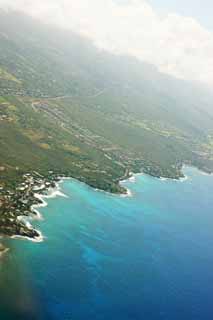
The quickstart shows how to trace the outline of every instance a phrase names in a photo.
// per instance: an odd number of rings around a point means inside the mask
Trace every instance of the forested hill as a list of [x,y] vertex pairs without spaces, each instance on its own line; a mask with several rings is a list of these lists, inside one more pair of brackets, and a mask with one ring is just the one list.
[[115,192],[121,191],[117,182],[129,172],[143,171],[155,176],[177,178],[181,176],[181,167],[184,163],[194,165],[208,172],[213,172],[213,96],[197,84],[191,84],[160,73],[152,66],[126,56],[117,56],[97,49],[90,41],[72,33],[49,26],[17,12],[8,13],[1,11],[0,17],[0,187],[14,187],[24,173],[36,170],[45,175],[50,169],[59,174],[70,175],[95,187]]

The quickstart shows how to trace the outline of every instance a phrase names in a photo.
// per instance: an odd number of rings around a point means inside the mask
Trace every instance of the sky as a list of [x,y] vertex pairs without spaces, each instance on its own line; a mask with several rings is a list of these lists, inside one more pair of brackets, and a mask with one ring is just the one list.
[[211,0],[149,0],[148,3],[154,7],[163,11],[171,12],[175,12],[183,16],[189,16],[193,17],[202,25],[208,29],[212,30],[213,32],[213,1]]
[[0,0],[0,8],[10,8],[23,11],[28,14],[84,35],[92,40],[96,46],[116,54],[129,54],[154,65],[162,72],[187,80],[199,81],[211,88],[213,87],[213,0],[94,0]]

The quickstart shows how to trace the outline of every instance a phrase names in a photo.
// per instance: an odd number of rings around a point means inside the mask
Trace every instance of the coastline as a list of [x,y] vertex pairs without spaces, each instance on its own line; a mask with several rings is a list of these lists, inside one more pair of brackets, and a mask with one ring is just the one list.
[[[61,180],[57,183],[56,184],[55,188],[51,188],[47,189],[48,194],[36,193],[34,195],[35,198],[39,200],[39,202],[40,203],[31,205],[31,208],[30,208],[33,214],[35,214],[37,219],[39,220],[43,220],[43,218],[41,214],[37,209],[41,207],[45,207],[49,204],[43,199],[54,198],[58,196],[67,197],[65,194],[60,191],[61,189],[59,185],[61,183],[66,179],[64,178],[60,178]],[[66,178],[69,179],[71,178]]]
[[184,175],[184,177],[180,177],[179,179],[175,179],[162,177],[158,178],[159,180],[164,181],[170,181],[171,180],[172,181],[183,182],[189,179],[188,176]]
[[28,222],[34,220],[38,220],[42,221],[43,217],[41,213],[37,209],[41,207],[45,207],[49,204],[43,199],[54,198],[59,196],[63,197],[67,197],[65,194],[60,191],[61,189],[59,184],[63,182],[63,180],[67,179],[71,179],[69,178],[59,177],[56,179],[61,179],[56,183],[55,184],[55,188],[51,187],[45,190],[49,194],[35,193],[34,194],[34,198],[39,200],[39,204],[32,204],[30,208],[31,212],[31,215],[27,217],[25,216],[18,216],[18,219],[22,221],[26,226],[28,229],[32,229],[36,231],[37,232],[39,236],[35,238],[32,238],[27,236],[15,235],[9,237],[12,239],[20,239],[24,240],[25,239],[30,241],[39,243],[44,241],[45,237],[40,230],[32,228],[34,227]]
[[[27,219],[35,220],[35,219],[43,221],[43,215],[37,210],[41,207],[47,207],[49,203],[44,200],[47,199],[55,198],[59,196],[64,197],[69,197],[61,191],[60,184],[65,180],[70,180],[74,178],[68,177],[58,176],[55,183],[55,187],[51,187],[46,189],[47,194],[41,193],[35,193],[34,198],[39,200],[39,203],[31,205],[31,211],[32,215]],[[88,186],[92,188],[96,191],[105,193],[109,195],[115,196],[119,196],[123,198],[132,197],[133,195],[132,191],[125,186],[126,193],[115,194],[110,192],[92,187],[88,185]],[[126,182],[130,182],[135,183],[136,181],[136,177],[146,175],[150,176],[150,175],[142,172],[134,173],[129,171],[129,176],[126,178],[119,181],[120,186],[121,185]],[[39,233],[38,239],[34,239],[29,237],[16,235],[10,237],[12,238],[21,239],[26,239],[35,242],[42,242],[45,238],[39,230],[35,230]],[[158,177],[153,177],[162,181],[168,181],[185,182],[190,178],[184,174],[184,176],[177,179],[172,178]],[[213,175],[205,172],[197,168],[201,173],[201,174],[209,176],[209,175]],[[187,166],[183,165],[181,171],[183,171]],[[28,220],[27,226],[31,226]],[[78,180],[80,182],[87,185],[87,184]],[[193,167],[192,165],[188,167]]]
[[[136,181],[136,177],[139,176],[144,175],[144,173],[142,172],[137,173],[129,172],[129,177],[126,178],[119,181],[119,184],[122,186],[123,183],[130,182],[135,183]],[[128,188],[127,189],[125,185],[126,193],[127,194],[120,194],[120,197],[124,197],[122,198],[128,197],[132,197],[133,195],[132,191]]]
[[[40,230],[34,229],[30,222],[34,220],[38,220],[42,221],[43,217],[38,208],[45,207],[49,204],[44,199],[59,197],[57,196],[68,197],[61,191],[60,184],[65,180],[69,180],[74,178],[71,177],[59,176],[53,173],[54,172],[49,172],[50,174],[49,178],[43,177],[38,174],[43,179],[39,178],[43,188],[40,192],[38,191],[32,193],[30,197],[31,204],[28,210],[28,214],[21,214],[16,216],[17,221],[24,225],[26,229],[24,234],[19,234],[9,235],[5,234],[4,237],[8,237],[12,239],[22,239],[29,240],[35,242],[43,242],[45,238],[42,234]],[[150,175],[146,173],[142,172],[135,173],[131,172],[128,172],[125,179],[124,177],[119,181],[119,185],[127,191],[124,193],[114,193],[103,190],[98,189],[86,184],[90,187],[99,192],[103,192],[110,195],[115,196],[119,196],[124,198],[133,196],[132,191],[121,184],[129,181],[133,183],[136,181],[136,177],[140,175]],[[179,182],[183,182],[188,180],[188,176],[184,175],[178,179],[161,177],[153,177],[162,181],[167,181],[171,180]],[[209,174],[198,169],[202,174],[207,175],[212,175]],[[183,171],[186,166],[183,164],[181,171]],[[192,165],[188,167],[193,167]],[[83,182],[81,183],[87,184]],[[27,176],[28,174],[24,175]],[[26,234],[29,233],[30,235]]]
[[[14,215],[14,220],[15,225],[19,226],[21,233],[8,234],[2,233],[2,238],[6,238],[22,240],[27,240],[38,243],[43,242],[45,238],[40,230],[35,229],[31,223],[32,221],[37,220],[43,221],[42,215],[38,209],[41,207],[45,207],[49,204],[44,199],[52,198],[60,196],[67,197],[64,193],[61,192],[60,184],[66,179],[70,179],[70,178],[54,176],[50,178],[51,184],[45,177],[42,181],[40,178],[40,183],[42,183],[42,189],[40,193],[36,192],[32,192],[32,191],[36,184],[34,184],[30,188],[31,193],[25,196],[25,202],[29,200],[31,204],[28,209],[24,207],[26,207],[26,205],[23,206],[23,210],[18,210],[20,214]],[[4,253],[10,249],[5,248]],[[20,194],[20,197],[23,196],[23,194]],[[0,257],[2,252],[0,250]],[[28,211],[26,215],[26,210]],[[25,190],[22,191],[25,192]]]
[[43,242],[45,237],[42,235],[41,231],[40,231],[36,229],[34,229],[39,235],[39,236],[35,238],[27,237],[28,236],[14,235],[9,237],[10,239],[14,239],[27,240],[37,243]]
[[[120,180],[119,184],[123,185],[121,184],[123,183],[130,182],[134,183],[136,181],[136,177],[139,176],[147,175],[148,176],[161,181],[163,182],[169,181],[184,182],[188,180],[189,178],[187,175],[183,174],[183,169],[187,167],[186,165],[183,165],[181,169],[181,172],[183,175],[183,177],[175,178],[170,178],[154,176],[151,175],[143,172],[136,173],[130,172],[129,175],[130,175],[128,178]],[[126,188],[126,186],[124,186],[127,191],[127,193],[126,194],[122,194],[119,196],[124,197],[132,197],[133,195],[130,189]],[[213,174],[203,173],[203,171],[200,172],[206,175],[213,175]],[[190,167],[192,167],[193,166],[188,166]],[[198,170],[200,171],[199,168]]]

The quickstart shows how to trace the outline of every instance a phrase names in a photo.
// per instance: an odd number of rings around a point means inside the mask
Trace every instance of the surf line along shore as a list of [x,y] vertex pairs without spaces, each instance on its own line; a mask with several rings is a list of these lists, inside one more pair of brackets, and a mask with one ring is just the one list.
[[[15,239],[25,239],[37,242],[41,242],[45,239],[40,231],[33,228],[30,222],[33,220],[42,220],[42,216],[38,209],[48,205],[44,198],[50,198],[58,196],[66,196],[60,190],[59,184],[66,179],[73,179],[75,178],[64,176],[60,176],[52,171],[48,171],[47,175],[43,176],[39,173],[34,171],[31,173],[27,173],[23,175],[24,181],[18,185],[14,192],[9,191],[9,198],[13,200],[12,206],[5,212],[8,220],[8,228],[9,232],[4,233],[1,229],[0,231],[3,236]],[[143,175],[143,172],[137,173],[128,172],[120,181],[119,184],[124,186],[125,191],[126,192],[120,194],[121,197],[131,197],[132,195],[131,191],[124,185],[125,181],[129,181],[134,182],[137,175]],[[182,182],[188,178],[183,176]],[[119,194],[111,194],[115,196]],[[96,190],[100,192],[102,190]]]
[[36,208],[46,205],[44,198],[58,196],[62,196],[60,190],[59,183],[63,181],[64,177],[60,177],[51,171],[44,176],[35,171],[33,172],[24,174],[21,182],[17,185],[15,189],[1,189],[0,200],[0,236],[2,239],[11,238],[27,239],[35,242],[39,242],[43,241],[43,237],[40,231],[34,229],[31,224],[31,220],[37,220],[42,218],[39,212]]
[[[26,216],[21,215],[17,218],[21,221],[24,222],[27,228],[35,230],[38,234],[38,236],[34,238],[28,237],[29,236],[15,235],[14,235],[9,238],[16,239],[26,239],[35,242],[43,242],[45,238],[45,237],[39,230],[33,229],[32,225],[31,225],[30,221],[37,220],[43,220],[43,216],[41,214],[38,208],[45,207],[49,204],[45,200],[48,199],[58,197],[63,197],[67,198],[68,196],[61,191],[61,189],[60,184],[64,181],[74,179],[70,177],[58,176],[56,179],[57,182],[54,182],[54,186],[50,187],[48,183],[48,188],[44,188],[41,193],[34,193],[33,196],[37,203],[33,203],[30,208],[30,215]],[[120,196],[124,197],[128,197],[132,196],[130,189],[126,189],[126,193],[124,194],[120,194]],[[101,192],[102,190],[97,189],[98,192]]]
[[[34,201],[30,208],[28,215],[21,215],[17,216],[17,223],[19,223],[26,228],[27,231],[24,231],[25,234],[18,234],[10,235],[4,234],[0,235],[0,240],[2,239],[2,243],[0,242],[0,259],[10,250],[3,243],[5,239],[7,238],[21,240],[27,240],[38,243],[43,242],[45,238],[41,232],[33,227],[30,222],[34,220],[43,220],[41,213],[37,209],[40,207],[44,207],[49,204],[44,199],[50,198],[59,197],[57,196],[68,197],[60,191],[60,185],[65,179],[69,179],[71,178],[59,177],[57,179],[57,183],[52,184],[50,188],[48,183],[48,188],[42,189],[42,193],[34,193],[33,195]],[[38,189],[38,186],[35,188]]]
[[[49,204],[45,201],[45,199],[58,197],[59,196],[64,197],[68,197],[63,193],[61,192],[60,183],[62,183],[64,179],[68,179],[70,178],[58,177],[58,181],[59,182],[55,183],[55,187],[51,187],[46,190],[45,189],[46,193],[35,193],[34,195],[35,199],[38,199],[39,203],[31,205],[31,214],[28,216],[19,216],[18,219],[26,224],[27,228],[29,229],[33,229],[32,225],[31,225],[30,221],[35,220],[43,220],[43,218],[41,214],[38,209],[41,207],[45,207]],[[26,239],[35,242],[43,242],[45,238],[42,234],[40,230],[34,229],[38,234],[38,236],[34,238],[18,235],[11,236],[12,239]]]

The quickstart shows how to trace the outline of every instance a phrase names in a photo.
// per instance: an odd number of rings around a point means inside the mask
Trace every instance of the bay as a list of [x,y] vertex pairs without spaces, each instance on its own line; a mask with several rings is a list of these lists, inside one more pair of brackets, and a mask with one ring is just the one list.
[[208,320],[213,319],[213,307],[212,303],[213,291],[213,177],[205,175],[194,168],[185,168],[184,173],[189,177],[186,181],[162,180],[145,175],[136,175],[134,181],[129,180],[123,183],[132,193],[132,197],[122,197],[97,191],[75,180],[65,180],[61,186],[63,193],[68,196],[48,199],[48,206],[39,209],[45,220],[32,223],[45,235],[45,242],[35,243],[25,240],[7,240],[6,244],[11,250],[0,262],[0,319],[83,320],[87,319],[100,320],[110,319],[135,320],[147,319],[151,320],[166,319]]

